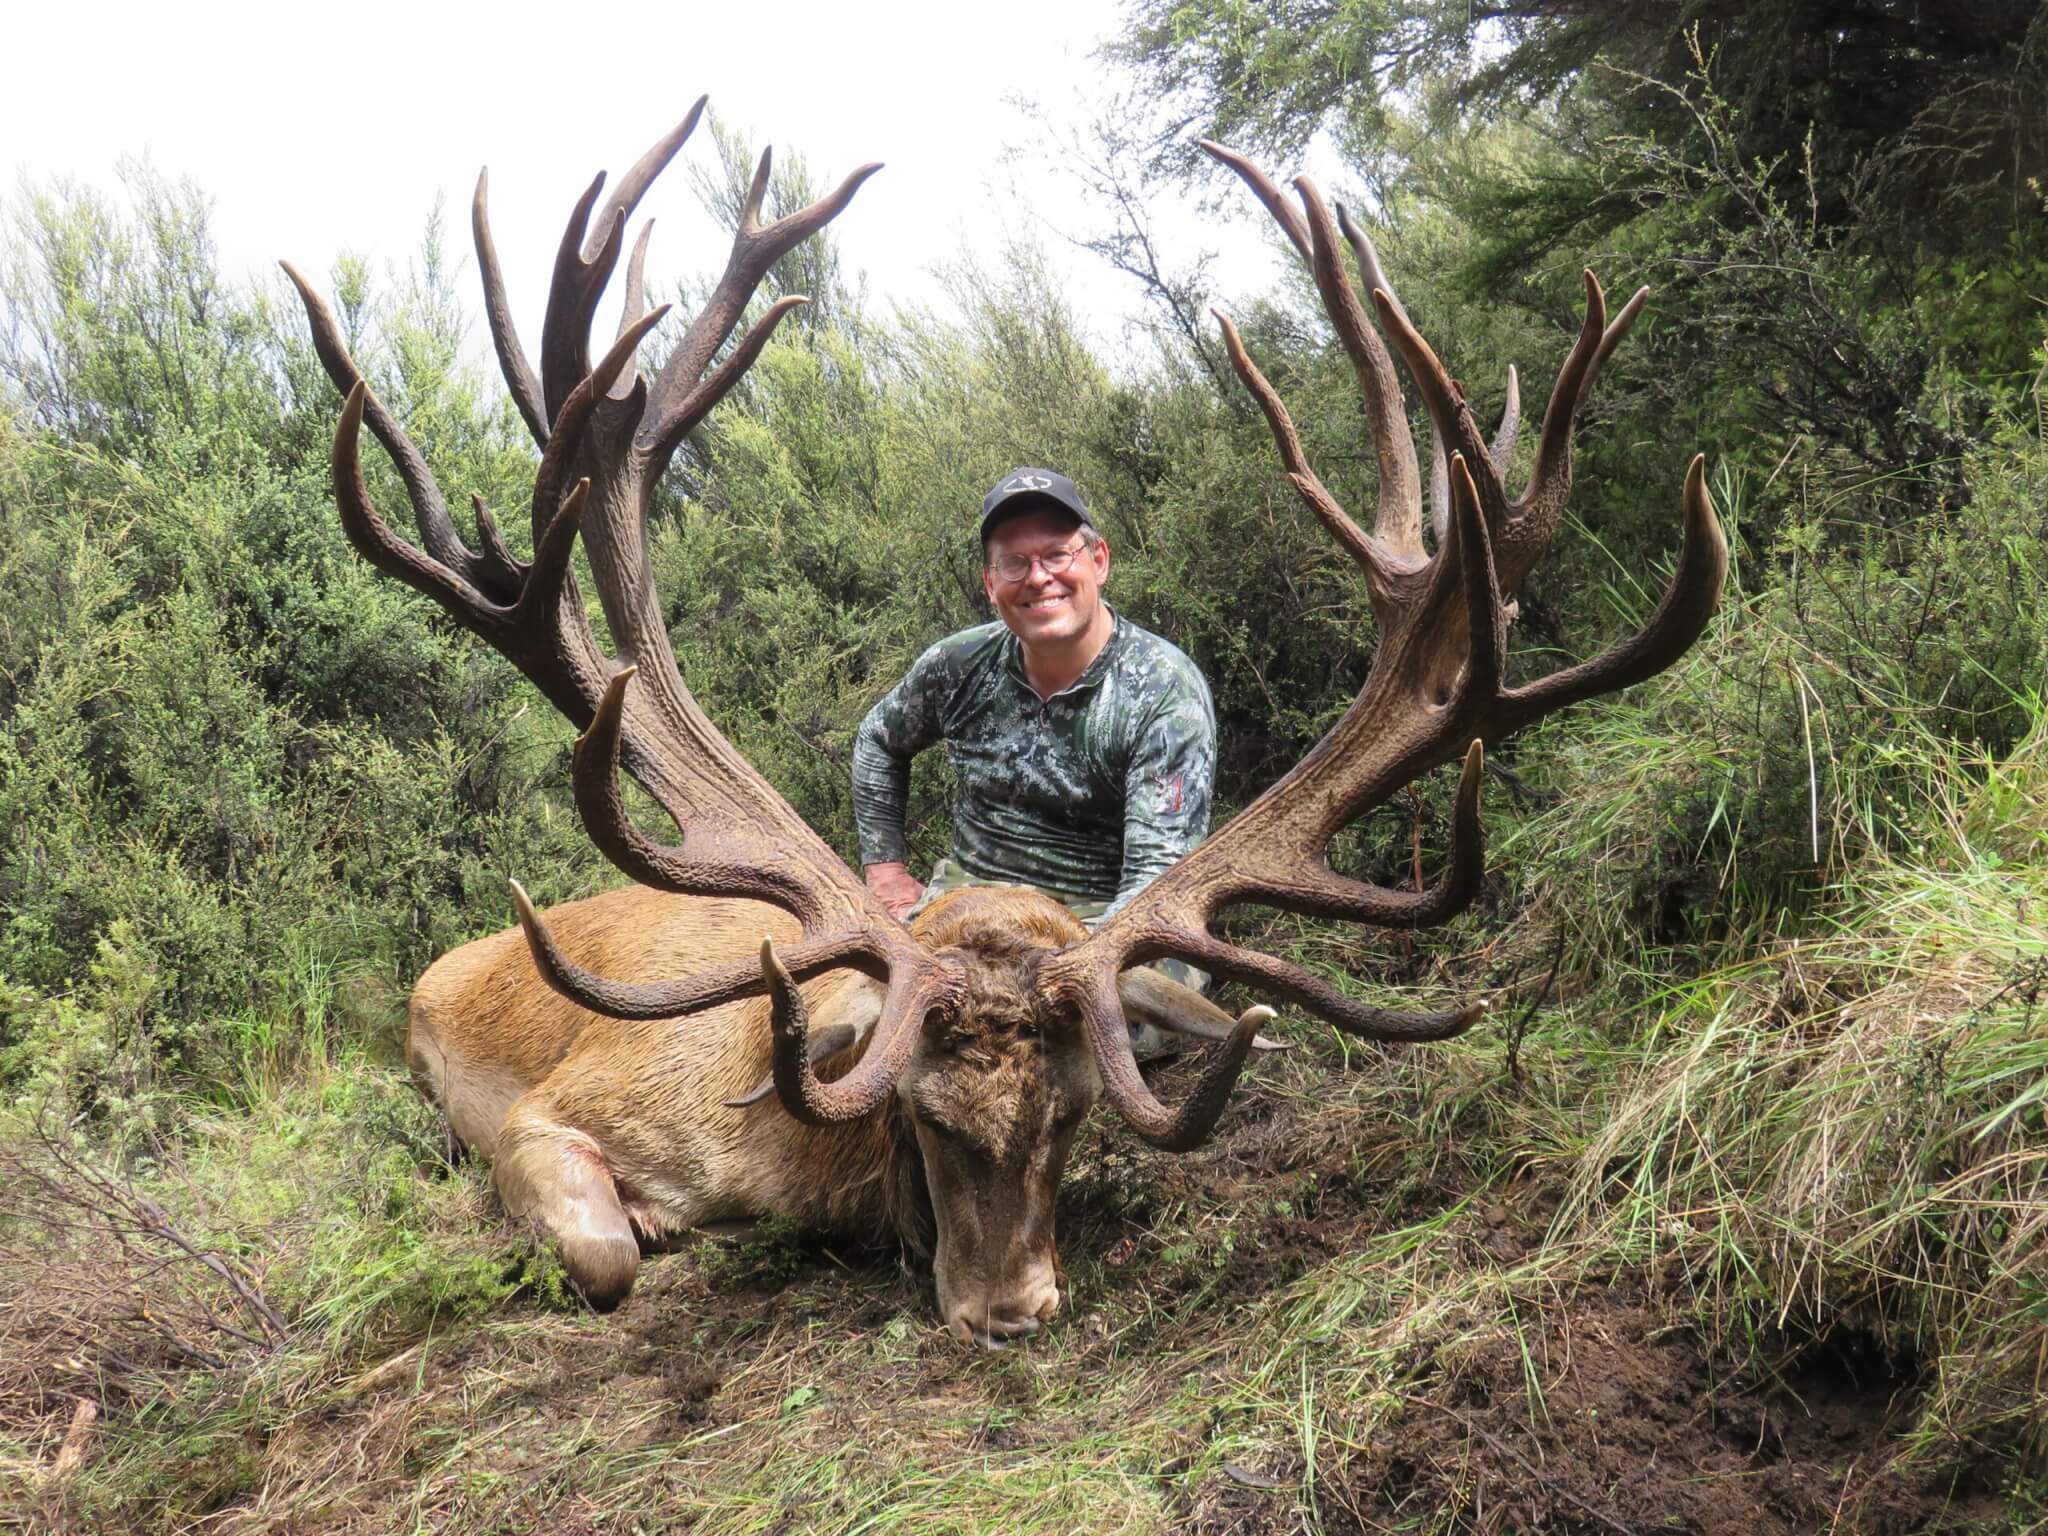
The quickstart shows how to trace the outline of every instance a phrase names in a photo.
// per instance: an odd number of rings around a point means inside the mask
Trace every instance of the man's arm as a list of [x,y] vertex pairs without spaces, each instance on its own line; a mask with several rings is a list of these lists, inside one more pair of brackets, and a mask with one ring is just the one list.
[[871,709],[856,734],[852,756],[852,803],[866,884],[899,916],[923,895],[923,888],[908,871],[905,829],[911,758],[941,737],[943,701],[938,697],[942,658],[937,646],[923,654],[901,681]]
[[1216,758],[1216,722],[1208,687],[1190,661],[1147,717],[1126,771],[1122,863],[1118,892],[1104,919],[1124,907],[1136,894],[1201,842],[1208,832]]

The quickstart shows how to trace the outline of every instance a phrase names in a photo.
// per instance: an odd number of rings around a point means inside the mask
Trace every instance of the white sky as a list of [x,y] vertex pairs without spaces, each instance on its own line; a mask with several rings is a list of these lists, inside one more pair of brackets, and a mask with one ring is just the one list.
[[[60,175],[112,190],[119,157],[145,155],[160,173],[192,179],[212,197],[222,267],[230,277],[262,271],[286,256],[325,289],[338,253],[366,255],[380,272],[411,257],[437,195],[445,197],[449,251],[466,262],[460,290],[474,294],[467,213],[477,169],[490,165],[493,227],[523,338],[534,348],[551,256],[571,202],[598,168],[618,175],[700,95],[753,141],[798,149],[824,185],[869,159],[887,162],[833,226],[848,274],[865,272],[874,299],[935,303],[930,265],[966,252],[992,260],[1007,240],[1037,237],[1099,341],[1113,344],[1140,302],[1136,284],[1061,238],[1107,223],[1083,202],[1048,136],[1012,100],[1036,98],[1056,123],[1079,123],[1117,84],[1090,54],[1119,23],[1115,0],[1031,0],[1030,4],[890,3],[574,0],[547,8],[375,0],[315,5],[101,0],[85,7],[35,2],[8,7],[6,82],[0,89],[0,165],[37,181]],[[694,201],[684,163],[710,163],[709,136],[701,127],[639,210],[657,217],[649,274],[662,280],[722,265],[725,241]],[[1186,205],[1164,209],[1157,230],[1173,262],[1218,248],[1223,293],[1260,292],[1278,277],[1277,261],[1247,199],[1229,224]]]

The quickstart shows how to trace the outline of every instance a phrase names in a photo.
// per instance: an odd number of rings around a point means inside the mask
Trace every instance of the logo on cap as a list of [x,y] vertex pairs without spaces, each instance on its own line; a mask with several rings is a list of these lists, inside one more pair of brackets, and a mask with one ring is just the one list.
[[1015,476],[1000,487],[1000,493],[1004,494],[1023,491],[1040,491],[1050,489],[1053,483],[1051,477],[1026,473]]

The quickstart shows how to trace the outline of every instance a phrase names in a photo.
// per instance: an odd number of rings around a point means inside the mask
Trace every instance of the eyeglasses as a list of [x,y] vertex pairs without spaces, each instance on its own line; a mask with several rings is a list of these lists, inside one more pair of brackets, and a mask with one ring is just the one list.
[[1066,572],[1076,559],[1088,546],[1085,540],[1081,545],[1051,550],[1032,557],[1012,554],[1002,556],[990,561],[990,568],[1003,582],[1014,583],[1028,576],[1034,564],[1041,566],[1048,576],[1059,576]]

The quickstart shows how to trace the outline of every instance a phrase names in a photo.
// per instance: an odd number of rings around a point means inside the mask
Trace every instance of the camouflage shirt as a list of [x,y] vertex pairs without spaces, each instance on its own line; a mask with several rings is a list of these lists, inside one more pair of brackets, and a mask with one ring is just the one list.
[[957,781],[951,858],[978,879],[1030,884],[1064,900],[1109,901],[1113,911],[1199,843],[1208,830],[1217,730],[1209,688],[1195,665],[1177,647],[1118,616],[1110,640],[1075,683],[1042,700],[1027,679],[1020,643],[1000,621],[963,631],[932,646],[864,719],[853,752],[853,802],[863,865],[906,860],[904,824],[911,757],[936,741],[946,741]]

